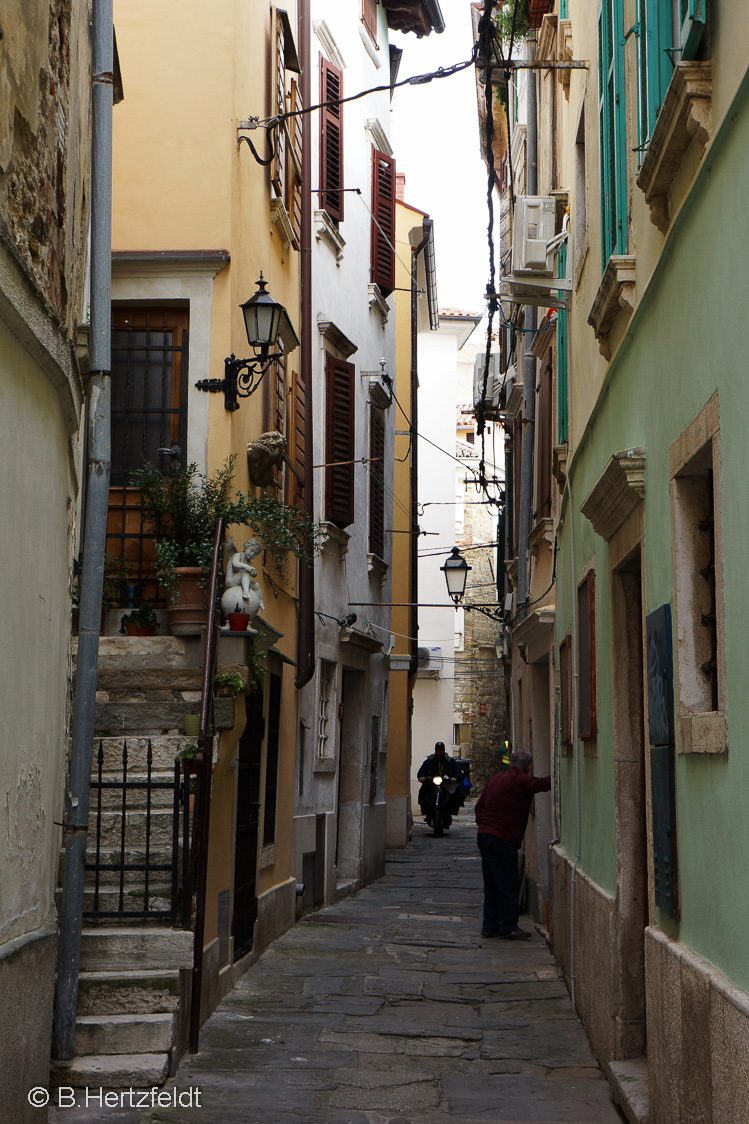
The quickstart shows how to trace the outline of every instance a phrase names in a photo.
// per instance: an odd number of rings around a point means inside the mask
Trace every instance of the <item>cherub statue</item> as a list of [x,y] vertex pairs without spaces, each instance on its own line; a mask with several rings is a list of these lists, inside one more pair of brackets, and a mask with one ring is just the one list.
[[222,597],[222,609],[225,617],[230,612],[247,612],[252,621],[260,609],[265,609],[261,586],[255,579],[258,571],[251,563],[253,558],[263,550],[263,544],[259,539],[253,538],[245,542],[242,549],[231,554],[227,565],[225,583],[225,591]]

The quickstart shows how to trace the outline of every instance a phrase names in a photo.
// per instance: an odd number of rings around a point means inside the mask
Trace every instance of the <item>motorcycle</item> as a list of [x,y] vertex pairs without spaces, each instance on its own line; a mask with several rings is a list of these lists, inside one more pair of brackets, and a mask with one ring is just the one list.
[[451,804],[451,798],[458,789],[460,783],[453,778],[436,775],[424,781],[422,789],[422,807],[424,811],[427,824],[433,828],[434,837],[441,837],[445,829],[449,829],[452,823]]

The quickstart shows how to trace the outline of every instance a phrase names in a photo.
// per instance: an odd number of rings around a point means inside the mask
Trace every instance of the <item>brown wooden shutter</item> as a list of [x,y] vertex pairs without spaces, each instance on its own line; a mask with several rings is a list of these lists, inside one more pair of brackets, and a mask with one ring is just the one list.
[[372,176],[372,211],[374,218],[372,223],[371,240],[371,280],[378,285],[383,295],[387,296],[394,290],[395,270],[394,244],[395,238],[395,204],[396,198],[395,161],[373,147]]
[[380,558],[384,558],[384,500],[385,496],[384,479],[384,450],[385,428],[382,415],[376,407],[372,407],[370,422],[369,507],[369,552]]
[[377,44],[377,9],[378,5],[377,0],[362,0],[362,21],[366,30],[375,44]]
[[546,365],[542,372],[539,385],[537,412],[538,423],[537,427],[536,484],[536,518],[550,518],[552,514],[552,474],[551,470],[552,452],[552,351],[549,349]]
[[292,371],[291,382],[291,399],[287,419],[287,452],[289,463],[287,477],[286,502],[302,507],[304,496],[305,423],[306,419],[306,392],[302,378],[296,371]]
[[343,528],[354,521],[354,365],[326,354],[326,466],[326,520]]
[[[289,143],[287,177],[287,193],[286,204],[295,238],[295,249],[299,249],[301,245],[302,201],[302,151],[303,119],[301,116],[288,119]],[[292,78],[290,96],[290,110],[294,112],[303,109],[303,102],[298,82]]]
[[572,743],[572,686],[571,663],[571,636],[568,634],[560,645],[559,652],[560,694],[560,709],[561,741],[563,746],[570,747]]
[[321,55],[320,60],[321,93],[320,102],[325,103],[320,111],[321,136],[320,141],[320,205],[334,221],[342,221],[344,216],[343,171],[343,108],[338,102],[343,95],[342,86],[342,73]]
[[[283,114],[286,110],[285,96],[286,92],[285,87],[286,74],[285,61],[285,48],[283,24],[276,11],[276,29],[275,44],[276,48],[275,69],[273,79],[272,104],[274,113]],[[275,153],[271,168],[271,180],[277,196],[284,199],[286,152],[286,128],[282,122],[275,130]]]
[[594,571],[590,571],[578,587],[578,735],[584,739],[595,739],[597,732],[596,679],[595,578]]

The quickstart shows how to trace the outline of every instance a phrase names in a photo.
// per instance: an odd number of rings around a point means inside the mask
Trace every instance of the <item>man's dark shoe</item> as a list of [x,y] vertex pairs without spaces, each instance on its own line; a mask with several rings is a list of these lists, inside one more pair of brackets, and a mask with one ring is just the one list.
[[495,938],[500,935],[498,930],[490,931],[482,929],[481,936],[485,938]]
[[502,939],[509,940],[529,940],[531,937],[531,933],[520,928],[516,926],[516,928],[507,932],[498,933]]

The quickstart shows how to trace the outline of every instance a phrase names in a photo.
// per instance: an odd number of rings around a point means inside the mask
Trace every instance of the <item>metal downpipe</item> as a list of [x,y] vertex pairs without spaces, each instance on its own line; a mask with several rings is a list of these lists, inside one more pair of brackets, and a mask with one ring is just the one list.
[[95,709],[111,454],[111,225],[113,73],[113,0],[92,0],[92,117],[90,377],[88,411],[88,458],[77,667],[72,719],[72,744],[65,818],[65,865],[63,881],[53,1039],[53,1057],[56,1062],[69,1062],[74,1056],[91,771],[95,722]]

